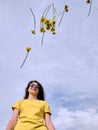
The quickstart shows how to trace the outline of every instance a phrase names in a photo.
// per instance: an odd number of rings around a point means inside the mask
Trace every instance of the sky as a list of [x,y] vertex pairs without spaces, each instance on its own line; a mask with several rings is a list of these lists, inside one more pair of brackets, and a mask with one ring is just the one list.
[[[19,1],[11,0],[0,0],[0,46],[0,84],[1,84],[0,91],[0,130],[5,130],[8,122],[11,116],[12,112],[11,106],[19,99],[23,98],[24,94],[24,90],[26,86],[30,80],[38,80],[44,87],[45,91],[46,99],[49,103],[52,113],[52,120],[55,126],[56,130],[98,130],[98,42],[98,29],[97,31],[98,23],[98,0],[92,1],[92,6],[90,16],[88,17],[89,6],[85,0],[46,0],[27,0],[29,1],[23,0]],[[41,45],[41,41],[42,35],[40,32],[40,19],[46,7],[54,3],[56,10],[56,35],[52,35],[51,32],[47,31],[44,36],[43,46]],[[35,15],[36,19],[36,35],[33,35],[31,32],[34,26],[34,20],[32,15],[30,11],[30,7],[32,9]],[[61,16],[60,14],[63,10],[65,5],[69,5],[69,12],[65,12],[62,20],[60,26],[58,26]],[[21,69],[20,67],[26,55],[26,47],[30,46],[32,48],[25,63]],[[52,18],[52,14],[51,16],[52,9],[50,9],[46,17]]]

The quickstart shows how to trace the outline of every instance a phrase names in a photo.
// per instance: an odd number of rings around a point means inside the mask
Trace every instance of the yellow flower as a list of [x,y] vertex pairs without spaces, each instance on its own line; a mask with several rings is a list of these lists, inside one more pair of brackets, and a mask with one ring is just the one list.
[[65,9],[68,9],[68,5],[65,5]]
[[67,11],[68,13],[69,9],[68,4],[67,6],[66,4],[64,9],[66,13]]
[[46,24],[46,30],[50,30],[51,26],[51,24]]
[[32,35],[33,34],[36,34],[35,30],[31,30]]
[[34,22],[34,28],[31,32],[33,33],[31,34],[35,34],[36,22],[35,16],[31,8],[30,9],[30,10],[33,16]]
[[50,20],[49,19],[45,19],[45,23],[46,25],[50,23]]
[[27,47],[26,50],[28,53],[32,48],[31,47]]
[[45,23],[45,17],[42,16],[40,20],[40,23]]
[[45,30],[42,26],[40,29],[41,34],[43,32],[44,34]]
[[68,12],[69,10],[70,9],[66,9],[65,12]]
[[54,26],[56,23],[56,21],[54,20],[51,21],[51,26]]
[[52,27],[51,30],[51,32],[54,32],[55,31],[55,27]]
[[89,0],[85,0],[87,1],[85,2],[90,4],[92,2]]
[[57,32],[52,32],[53,35],[57,34],[55,33]]
[[46,30],[50,30],[50,26],[46,26]]

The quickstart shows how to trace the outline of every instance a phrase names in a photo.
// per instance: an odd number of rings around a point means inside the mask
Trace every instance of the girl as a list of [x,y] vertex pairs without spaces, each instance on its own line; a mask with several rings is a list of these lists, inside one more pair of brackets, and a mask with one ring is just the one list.
[[51,115],[50,108],[48,102],[45,101],[44,96],[44,90],[42,85],[37,81],[30,81],[25,89],[25,94],[24,99],[20,100],[19,100],[12,106],[13,112],[12,116],[7,126],[6,130],[55,130],[53,123],[52,123],[50,115]]

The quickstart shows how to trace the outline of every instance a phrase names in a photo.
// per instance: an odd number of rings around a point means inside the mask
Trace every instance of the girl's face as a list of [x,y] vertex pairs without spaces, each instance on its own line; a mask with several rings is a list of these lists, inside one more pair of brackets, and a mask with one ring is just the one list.
[[28,92],[31,93],[32,93],[32,94],[37,96],[39,91],[39,87],[37,83],[36,82],[32,82],[30,85],[29,89],[28,87]]

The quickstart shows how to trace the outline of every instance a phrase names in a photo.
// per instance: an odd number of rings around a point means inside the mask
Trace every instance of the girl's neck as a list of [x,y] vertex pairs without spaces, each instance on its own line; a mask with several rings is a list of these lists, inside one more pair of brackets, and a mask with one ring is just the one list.
[[32,95],[29,95],[28,99],[33,100],[37,100],[37,97]]

